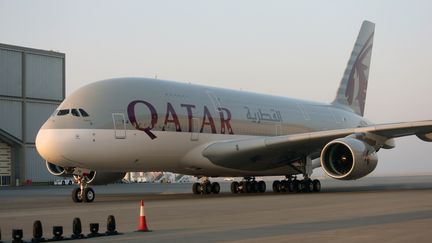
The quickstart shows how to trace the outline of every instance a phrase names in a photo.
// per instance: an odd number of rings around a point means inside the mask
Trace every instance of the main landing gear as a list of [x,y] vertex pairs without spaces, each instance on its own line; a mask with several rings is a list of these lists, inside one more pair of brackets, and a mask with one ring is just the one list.
[[255,178],[244,178],[246,179],[240,182],[235,181],[231,183],[231,192],[235,194],[238,193],[264,193],[266,190],[266,185],[264,181],[256,181]]
[[196,194],[219,194],[220,190],[220,185],[218,182],[214,182],[212,183],[206,178],[200,183],[193,183],[192,188],[193,193]]
[[273,192],[277,193],[294,192],[319,192],[321,189],[321,184],[319,180],[315,179],[316,180],[311,180],[310,178],[306,177],[306,178],[302,180],[298,180],[294,177],[295,178],[289,177],[286,178],[288,179],[282,181],[276,180],[274,181],[272,186]]
[[95,198],[95,194],[94,190],[90,187],[87,187],[87,183],[88,179],[87,177],[83,175],[84,176],[74,176],[75,180],[76,183],[80,186],[79,188],[75,188],[72,192],[72,200],[77,203],[84,202],[89,202],[87,203],[93,202]]

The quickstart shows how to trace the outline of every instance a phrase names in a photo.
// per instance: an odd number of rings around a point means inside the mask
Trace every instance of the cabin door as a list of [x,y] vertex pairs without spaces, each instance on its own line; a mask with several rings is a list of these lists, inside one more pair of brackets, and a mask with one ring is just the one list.
[[116,139],[125,139],[126,137],[126,129],[125,118],[123,113],[112,113],[114,129],[114,134]]

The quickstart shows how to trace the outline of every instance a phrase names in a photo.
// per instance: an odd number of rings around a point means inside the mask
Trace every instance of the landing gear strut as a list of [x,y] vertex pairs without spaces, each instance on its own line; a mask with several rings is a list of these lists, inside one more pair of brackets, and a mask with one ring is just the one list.
[[231,184],[231,192],[235,194],[238,193],[255,193],[259,192],[260,193],[264,193],[266,190],[266,185],[264,181],[256,181],[254,177],[250,178],[251,177],[246,177],[245,180],[244,180],[240,182],[234,181]]
[[76,183],[80,186],[79,188],[75,188],[72,192],[72,200],[77,203],[84,202],[89,202],[87,203],[93,202],[95,198],[95,194],[94,190],[90,187],[87,187],[87,183],[88,179],[87,176],[83,175],[81,176],[74,176],[75,180]]
[[219,194],[220,190],[220,185],[218,182],[214,182],[212,183],[207,179],[209,178],[204,178],[202,182],[200,183],[193,183],[192,188],[193,193],[198,195],[199,194]]

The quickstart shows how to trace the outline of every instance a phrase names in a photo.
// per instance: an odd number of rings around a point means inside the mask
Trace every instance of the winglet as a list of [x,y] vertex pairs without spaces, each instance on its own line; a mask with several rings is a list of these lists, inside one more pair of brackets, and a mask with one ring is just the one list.
[[349,60],[342,79],[335,99],[331,104],[340,105],[351,108],[356,114],[363,116],[364,114],[369,72],[373,42],[375,24],[365,20],[362,25]]

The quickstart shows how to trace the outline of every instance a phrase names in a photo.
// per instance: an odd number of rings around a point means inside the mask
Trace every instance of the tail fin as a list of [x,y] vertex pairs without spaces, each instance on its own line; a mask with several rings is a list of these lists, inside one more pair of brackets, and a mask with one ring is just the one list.
[[331,104],[347,106],[352,109],[356,114],[363,116],[364,112],[367,89],[369,71],[373,41],[375,23],[364,21],[362,25],[346,68],[335,99]]

